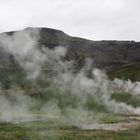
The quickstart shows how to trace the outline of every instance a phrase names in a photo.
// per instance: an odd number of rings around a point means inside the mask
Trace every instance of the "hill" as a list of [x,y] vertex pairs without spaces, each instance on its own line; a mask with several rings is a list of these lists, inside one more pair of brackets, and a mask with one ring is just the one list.
[[[125,79],[130,79],[134,81],[139,80],[140,80],[140,72],[139,74],[140,68],[140,42],[130,41],[120,41],[112,40],[94,41],[76,37],[72,37],[68,35],[62,31],[48,28],[32,28],[30,27],[20,31],[13,31],[5,33],[1,33],[0,36],[0,43],[3,39],[1,36],[7,35],[5,36],[11,37],[15,35],[16,34],[20,34],[21,37],[17,40],[22,40],[22,36],[26,31],[31,33],[32,35],[30,36],[34,37],[33,33],[38,32],[38,41],[37,46],[40,48],[45,47],[52,49],[53,49],[58,46],[62,46],[66,48],[67,50],[65,57],[66,60],[70,60],[75,62],[75,68],[77,69],[81,69],[85,64],[85,60],[87,59],[91,59],[92,63],[91,62],[92,67],[96,67],[104,70],[108,73],[111,78],[117,77]],[[1,66],[3,61],[10,61],[14,59],[13,54],[12,54],[5,52],[3,48],[1,42],[0,47],[0,56]],[[123,74],[120,73],[121,70]]]

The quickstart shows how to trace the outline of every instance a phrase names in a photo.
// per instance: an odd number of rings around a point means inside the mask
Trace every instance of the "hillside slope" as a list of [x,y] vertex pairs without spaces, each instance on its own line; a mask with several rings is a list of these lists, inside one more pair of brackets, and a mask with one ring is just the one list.
[[[10,37],[17,33],[25,31],[29,31],[34,32],[37,30],[39,31],[38,44],[38,46],[52,48],[59,46],[62,46],[68,49],[67,53],[65,57],[65,59],[75,61],[76,67],[80,68],[84,66],[85,64],[85,59],[91,58],[92,62],[92,67],[97,67],[101,69],[103,69],[113,77],[115,76],[121,78],[125,77],[124,79],[140,80],[140,73],[139,75],[140,68],[137,66],[140,65],[140,42],[130,41],[114,41],[116,40],[110,41],[94,41],[80,38],[76,37],[72,37],[59,30],[52,29],[48,28],[33,28],[29,27],[31,28],[27,28],[22,31],[10,32],[0,34],[0,41],[2,36],[5,34]],[[13,58],[11,54],[6,54],[4,50],[5,49],[0,49],[0,57],[1,63],[6,60],[11,61],[12,57]],[[127,67],[127,73],[129,73],[130,73],[130,77],[129,74],[125,75],[126,76],[119,76],[122,74],[115,74],[117,73],[121,73],[116,71],[120,71],[119,68],[121,69],[128,65],[129,65],[129,68]],[[124,69],[123,74],[125,74],[126,72],[125,71],[126,69]],[[132,75],[137,75],[132,78]],[[1,43],[0,46],[1,48]],[[136,67],[136,72],[135,70]]]

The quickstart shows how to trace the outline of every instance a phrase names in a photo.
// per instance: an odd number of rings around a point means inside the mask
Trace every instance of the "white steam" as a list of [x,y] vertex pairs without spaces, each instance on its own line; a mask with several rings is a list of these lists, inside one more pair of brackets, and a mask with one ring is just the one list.
[[29,30],[31,29],[27,29],[19,32],[17,32],[10,36],[6,34],[1,35],[0,38],[0,46],[8,53],[13,55],[15,59],[24,70],[26,71],[29,78],[33,78],[34,79],[38,77],[41,71],[41,69],[43,65],[46,61],[52,63],[53,60],[55,59],[59,60],[59,57],[65,55],[66,51],[64,48],[60,47],[57,48],[53,50],[53,51],[47,48],[45,48],[45,49],[38,46],[39,33],[39,29]]
[[[67,118],[72,124],[83,122],[87,120],[92,121],[93,117],[96,116],[96,112],[86,109],[85,105],[87,101],[87,97],[89,96],[93,97],[95,101],[102,105],[109,111],[113,113],[120,114],[131,114],[140,115],[140,107],[136,108],[123,102],[118,102],[112,99],[111,95],[116,92],[126,92],[135,96],[140,96],[140,82],[133,83],[130,81],[124,81],[117,79],[113,81],[109,80],[104,72],[100,70],[96,69],[92,69],[92,78],[86,77],[86,72],[89,68],[90,64],[90,60],[79,73],[74,73],[69,70],[69,68],[72,64],[71,62],[63,61],[60,59],[66,55],[66,47],[58,46],[54,49],[50,49],[39,45],[38,41],[39,37],[39,30],[23,30],[25,31],[18,32],[11,35],[4,34],[0,36],[0,47],[8,53],[13,55],[15,60],[25,70],[27,74],[28,79],[36,80],[42,74],[42,70],[46,68],[51,66],[51,69],[57,71],[56,75],[52,79],[50,85],[53,87],[57,87],[58,91],[58,96],[64,96],[75,95],[78,99],[76,107],[66,107],[65,112]],[[39,118],[44,119],[48,117],[54,118],[53,117],[58,118],[63,116],[62,112],[58,105],[58,100],[53,100],[45,103],[44,102],[39,113],[44,115],[42,116],[38,115],[34,117],[33,113],[30,109],[38,104],[38,100],[29,96],[21,89],[16,90],[14,89],[9,89],[8,94],[10,96],[6,96],[6,91],[1,90],[0,103],[0,119],[6,121],[20,121],[24,120],[24,116],[28,116],[31,120]],[[46,89],[51,88],[46,85]],[[46,74],[43,78],[45,79]]]

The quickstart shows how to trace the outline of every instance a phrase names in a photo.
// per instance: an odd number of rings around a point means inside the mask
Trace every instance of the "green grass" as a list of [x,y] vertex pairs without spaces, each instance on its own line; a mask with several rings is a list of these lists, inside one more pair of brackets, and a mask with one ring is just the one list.
[[63,134],[60,138],[62,140],[139,140],[140,138],[139,130],[131,131],[115,132],[111,131],[107,131],[99,130],[101,131],[97,130],[99,131],[78,131],[77,133],[73,132],[67,134]]
[[2,124],[0,124],[0,140],[24,140],[28,139],[27,140],[31,138],[32,139],[36,140],[35,138],[38,136],[33,132],[31,131],[33,130],[23,128],[16,125],[4,123]]
[[108,113],[101,113],[97,114],[97,115],[99,122],[108,124],[109,123],[114,123],[127,122],[128,121],[128,117],[126,116],[119,115]]
[[112,79],[117,78],[125,80],[140,81],[140,63],[132,63],[130,64],[124,65],[115,69],[112,71],[108,72],[108,76]]
[[112,94],[112,99],[114,99],[118,102],[124,102],[135,107],[140,107],[140,96],[135,96],[131,94],[127,93],[116,93]]
[[[47,123],[36,122],[32,123],[34,122],[30,123],[29,124],[27,128],[27,122],[26,125],[21,123],[22,124],[0,124],[0,140],[139,140],[140,138],[140,125],[139,127],[135,129],[131,129],[126,131],[120,131],[116,132],[114,131],[96,130],[80,130],[76,128],[72,127],[52,127],[54,126],[50,127],[49,128]],[[39,128],[37,127],[40,126]],[[50,123],[49,125],[51,125]]]

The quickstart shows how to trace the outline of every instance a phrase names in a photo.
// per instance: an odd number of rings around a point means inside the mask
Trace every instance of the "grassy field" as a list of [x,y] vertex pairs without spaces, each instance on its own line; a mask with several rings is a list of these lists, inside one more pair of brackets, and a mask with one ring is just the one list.
[[97,130],[81,130],[75,127],[63,126],[54,125],[52,122],[29,122],[31,123],[12,124],[6,123],[0,124],[0,140],[139,140],[140,138],[140,126],[137,127],[132,129],[121,131],[115,131]]

